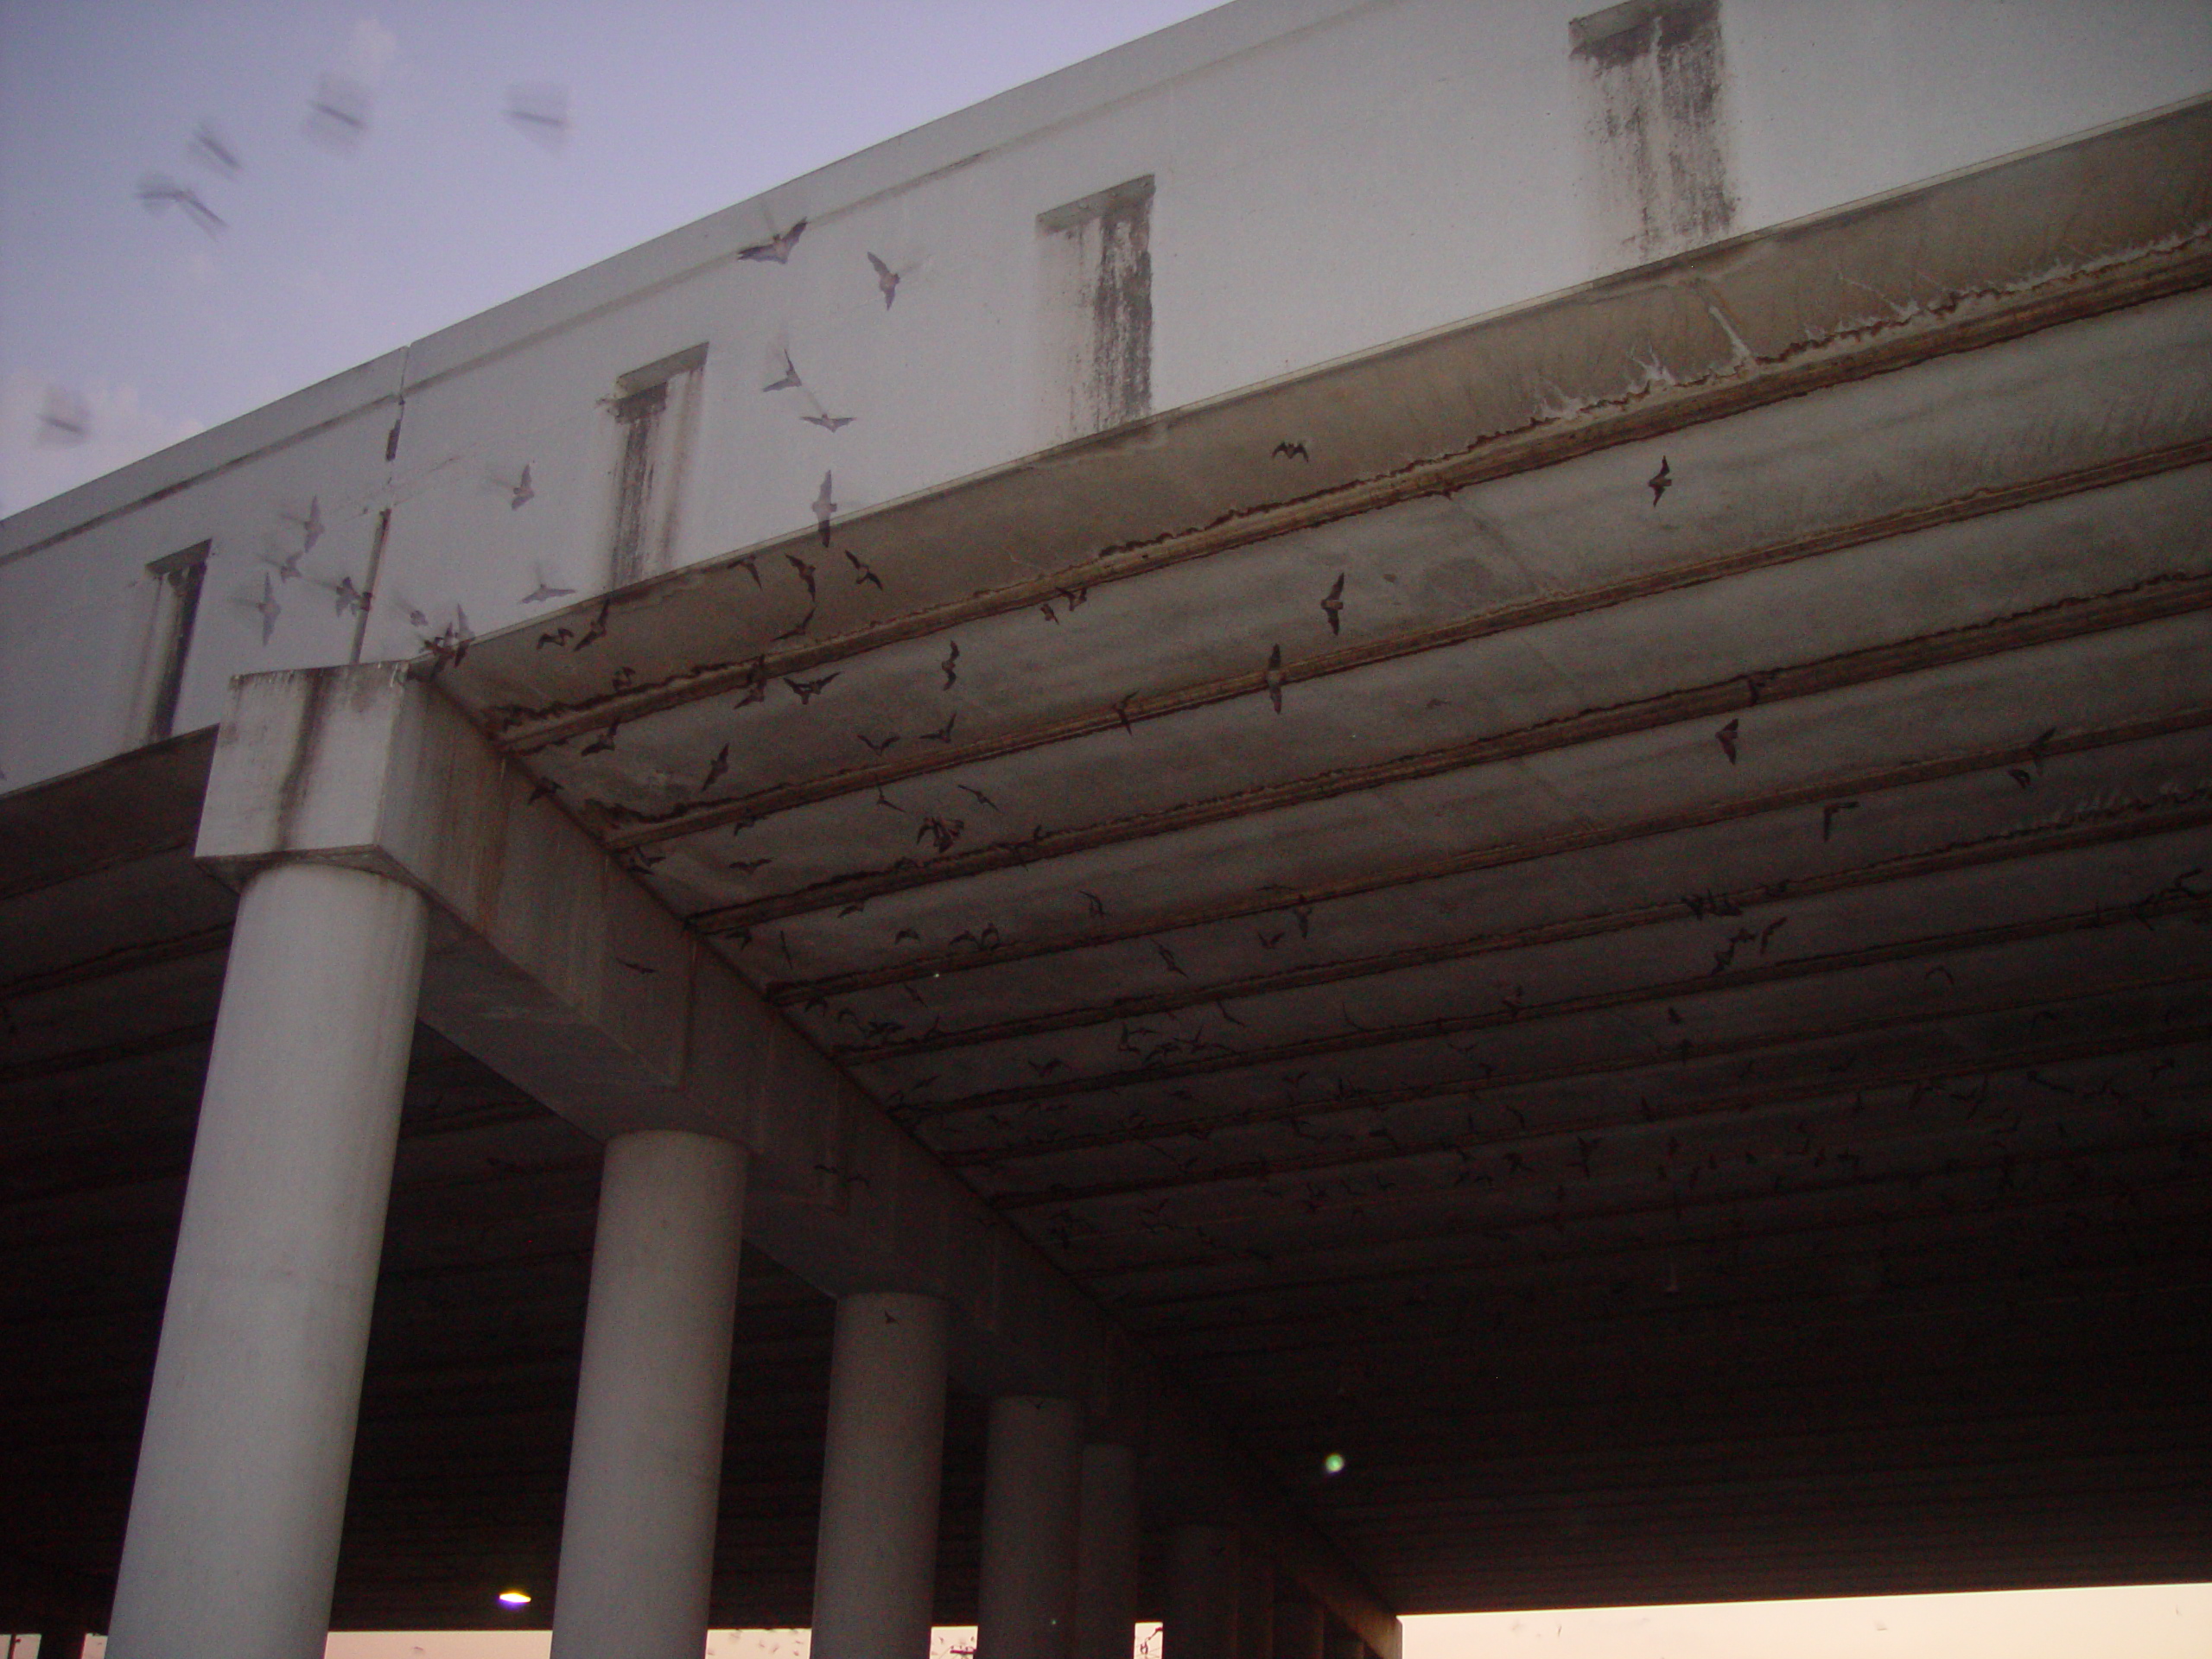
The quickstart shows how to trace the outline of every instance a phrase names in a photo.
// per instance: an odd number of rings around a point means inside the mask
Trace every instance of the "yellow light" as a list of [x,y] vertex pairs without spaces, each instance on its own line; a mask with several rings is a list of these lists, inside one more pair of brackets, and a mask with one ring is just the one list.
[[532,1599],[529,1593],[520,1589],[508,1589],[499,1593],[497,1599],[504,1605],[510,1608],[519,1608],[529,1605]]

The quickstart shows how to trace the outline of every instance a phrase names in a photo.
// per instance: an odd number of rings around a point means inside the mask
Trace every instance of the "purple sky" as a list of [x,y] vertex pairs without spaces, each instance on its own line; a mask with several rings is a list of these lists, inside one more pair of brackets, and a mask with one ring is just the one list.
[[[0,0],[0,511],[13,512],[170,442],[873,143],[1210,8],[1198,0],[820,0],[810,5],[695,0],[470,0],[468,4],[303,0]],[[350,151],[315,143],[302,129],[324,74],[348,76],[371,94],[368,131]],[[515,86],[562,88],[572,118],[565,143],[551,148],[504,115]],[[149,172],[191,187],[226,227],[211,234],[178,207],[149,214],[136,196]],[[51,386],[82,400],[91,436],[68,443],[40,420]],[[234,179],[186,154],[201,120],[210,120],[245,163]]]

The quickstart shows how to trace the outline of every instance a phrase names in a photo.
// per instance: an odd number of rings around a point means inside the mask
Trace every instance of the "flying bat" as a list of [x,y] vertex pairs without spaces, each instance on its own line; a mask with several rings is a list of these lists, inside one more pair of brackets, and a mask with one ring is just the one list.
[[877,284],[887,311],[892,307],[900,279],[899,275],[890,269],[881,258],[873,252],[869,252],[867,257],[876,275]]
[[832,517],[839,506],[832,494],[832,472],[825,471],[817,498],[811,504],[811,510],[816,519],[822,544],[826,548],[830,544]]
[[1656,507],[1662,495],[1670,486],[1672,480],[1670,467],[1666,457],[1662,455],[1661,467],[1647,481],[1647,486],[1652,491],[1652,505]]
[[1319,604],[1325,614],[1332,636],[1340,634],[1340,613],[1344,607],[1342,597],[1345,582],[1345,574],[1339,573],[1329,592]]
[[794,222],[786,231],[773,236],[767,241],[741,249],[737,257],[741,259],[785,264],[806,227],[807,220],[802,219]]
[[762,387],[764,394],[787,389],[801,388],[804,385],[789,353],[786,349],[779,353],[784,371],[782,375]]

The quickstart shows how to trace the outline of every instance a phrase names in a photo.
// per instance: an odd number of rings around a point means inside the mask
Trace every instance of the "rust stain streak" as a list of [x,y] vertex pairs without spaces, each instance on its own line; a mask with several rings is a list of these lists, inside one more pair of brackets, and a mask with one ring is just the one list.
[[[1054,1032],[1112,1024],[1117,1020],[1224,1001],[1245,1002],[1266,995],[1323,984],[1342,983],[1408,969],[1682,921],[1689,915],[1678,898],[1629,909],[1376,954],[1100,1005],[1071,1008],[943,1033],[929,1039],[836,1051],[847,1064],[871,1064]],[[1858,868],[1758,884],[1714,896],[1745,912],[1840,892],[1875,890],[1935,874],[2032,858],[2212,824],[2212,804],[2147,820],[2108,819],[2072,823],[2055,832],[2024,834],[1889,860]],[[2199,800],[2212,792],[2209,784],[2194,792]]]
[[1690,1064],[1757,1057],[1862,1037],[2031,1011],[2198,983],[2212,975],[2205,970],[2152,976],[2079,987],[2025,1002],[2006,995],[1957,1002],[1936,1010],[1917,1006],[1904,1012],[1718,1041],[1689,1041],[1662,1052],[1640,1053],[1596,1063],[1580,1061],[1504,1076],[1490,1070],[1389,1088],[1320,1096],[1265,1107],[1155,1119],[1084,1135],[1061,1135],[1027,1141],[1002,1141],[985,1149],[931,1147],[938,1160],[953,1167],[985,1167],[1187,1136],[1200,1138],[1217,1132],[1375,1111],[1387,1107],[1450,1099],[1469,1101],[1568,1082],[1674,1070]]
[[[1141,918],[1114,929],[1007,944],[981,951],[944,952],[911,958],[896,964],[805,981],[772,984],[764,994],[772,1003],[785,1006],[1014,962],[1126,942],[1231,920],[1284,912],[1287,904],[1316,906],[1395,887],[1414,886],[1481,870],[1651,838],[1784,810],[1817,806],[1840,797],[1868,797],[2014,764],[2031,756],[2022,746],[2010,745],[1901,766],[1830,776],[1810,783],[1705,806],[1483,847],[1427,862],[1300,889],[1287,900],[1281,893],[1253,894],[1224,902]],[[2046,757],[2088,752],[2212,726],[2212,705],[2164,716],[2053,739],[2039,751]]]
[[1774,670],[1755,690],[1744,676],[1573,715],[1456,744],[1259,787],[1172,809],[944,856],[911,870],[891,869],[830,879],[806,888],[696,912],[686,920],[708,932],[724,932],[868,899],[1220,823],[1261,816],[1291,807],[1745,709],[1758,703],[1776,703],[2197,612],[2212,604],[2212,575],[2172,573],[2105,593],[2051,602],[2031,610]]
[[[1095,588],[1328,523],[1632,443],[2212,283],[2212,249],[2152,258],[2150,269],[2125,267],[2097,272],[2056,293],[2005,296],[2001,308],[1958,320],[1952,314],[1983,295],[1955,295],[1948,308],[1927,306],[1915,322],[1939,320],[1943,330],[1897,324],[1902,336],[1861,330],[1827,336],[1753,365],[1765,372],[1748,379],[1740,363],[1713,379],[1640,391],[1578,415],[1572,429],[1554,429],[1554,417],[1538,416],[1510,435],[1488,434],[1448,455],[1413,461],[1386,474],[1260,506],[1235,510],[1207,524],[1101,550],[1090,559],[959,600],[914,611],[785,652],[742,652],[730,661],[575,703],[495,715],[490,735],[502,746],[521,753],[704,697],[744,690],[755,679],[790,675],[982,620],[1029,610],[1074,582]],[[754,550],[755,555],[814,545],[812,535],[795,535]],[[675,572],[664,580],[695,583],[718,567]],[[630,590],[628,600],[650,597],[651,585]]]
[[2170,1031],[2131,1033],[2124,1036],[2037,1046],[2010,1052],[1996,1062],[1967,1065],[1951,1056],[1943,1063],[1901,1065],[1847,1078],[1826,1077],[1790,1084],[1706,1096],[1688,1105],[1592,1114],[1523,1132],[1489,1135],[1470,1134],[1387,1147],[1385,1150],[1327,1148],[1288,1156],[1227,1162],[1205,1169],[1001,1196],[988,1200],[1002,1213],[1078,1205],[1135,1195],[1431,1158],[1463,1151],[1486,1153],[1571,1144],[1577,1136],[1604,1135],[1610,1148],[1628,1138],[1657,1134],[1707,1121],[1754,1122],[1765,1113],[1891,1088],[2012,1073],[2044,1065],[2164,1048],[2212,1038],[2212,1023]]
[[[1149,1310],[1221,1298],[1228,1300],[1280,1288],[1285,1294],[1421,1282],[1452,1283],[1470,1273],[1495,1275],[1502,1265],[1494,1255],[1484,1261],[1433,1257],[1420,1263],[1348,1271],[1327,1280],[1269,1281],[1116,1300],[1116,1308],[1141,1317]],[[1663,1242],[1634,1236],[1623,1243],[1581,1249],[1554,1249],[1533,1260],[1522,1258],[1511,1263],[1526,1277],[1544,1269],[1629,1256],[1663,1256],[1670,1250],[1689,1255],[1739,1242],[1734,1231],[1671,1236]],[[1917,1211],[1895,1210],[1802,1219],[1792,1224],[1761,1223],[1761,1239],[1808,1236],[1851,1230],[1872,1231],[1918,1221],[1956,1222],[1961,1211],[1941,1194]],[[1215,1268],[1224,1266],[1218,1256],[1193,1257],[1188,1255],[1084,1266],[1085,1279]],[[1971,1214],[2023,1214],[2086,1202],[2088,1195],[2075,1192],[1991,1201]],[[1338,1243],[1307,1250],[1270,1252],[1279,1260],[1288,1255],[1309,1263],[1403,1246],[1402,1236],[1375,1244]],[[1488,1217],[1472,1236],[1490,1243],[1503,1243],[1497,1235],[1552,1227],[1549,1216],[1532,1217],[1516,1214]],[[1299,1322],[1294,1318],[1209,1321],[1211,1330],[1255,1329]],[[2139,1192],[2185,1191],[2196,1178],[2183,1176],[2170,1181],[2146,1183]],[[1283,1345],[1239,1351],[1239,1357],[1262,1358],[1298,1349]],[[1986,1174],[2002,1168],[2002,1160],[1959,1167],[1961,1176]],[[1365,1209],[1370,1200],[1365,1196],[1346,1201],[1346,1207]],[[1408,1198],[1434,1198],[1434,1191],[1403,1194]],[[1738,1199],[1770,1196],[1739,1191]],[[1821,1197],[1821,1192],[1808,1190],[1791,1196]],[[1915,1173],[1928,1179],[1923,1169],[1897,1176],[1901,1182]],[[1802,1300],[1802,1291],[1792,1289],[1784,1297]],[[1146,1329],[1166,1332],[1165,1320]],[[2202,1283],[2201,1270],[2190,1274],[2190,1283]],[[1869,1176],[1866,1187],[1884,1184]]]
[[1916,961],[1928,957],[2051,938],[2158,917],[2212,910],[2212,900],[2202,896],[2178,895],[2145,905],[2101,907],[2024,921],[1893,941],[1853,950],[1759,963],[1717,976],[1710,973],[1563,998],[1554,1002],[1444,1016],[1405,1025],[1366,1028],[1212,1057],[1135,1067],[1122,1072],[1069,1078],[1059,1083],[991,1090],[941,1104],[914,1103],[906,1109],[929,1120],[1016,1104],[1109,1091],[1135,1084],[1242,1071],[1317,1056],[1345,1053],[1620,1008],[1691,1000],[1717,992],[1815,979],[1868,968]]
[[[2212,461],[2212,440],[2204,438],[2012,486],[1985,490],[1823,531],[1561,594],[1499,607],[1444,625],[1390,635],[1283,665],[1284,683],[1308,682],[1677,592],[1855,547],[1971,520]],[[663,817],[621,816],[627,827],[603,830],[603,843],[619,850],[703,832],[734,823],[753,823],[790,810],[1065,742],[1254,694],[1264,679],[1257,671],[1223,677],[1147,695],[1047,724],[875,765],[702,805],[686,805]]]
[[232,929],[225,924],[157,942],[118,946],[92,957],[0,983],[0,1003],[12,1002],[49,991],[126,974],[147,968],[198,957],[225,950]]

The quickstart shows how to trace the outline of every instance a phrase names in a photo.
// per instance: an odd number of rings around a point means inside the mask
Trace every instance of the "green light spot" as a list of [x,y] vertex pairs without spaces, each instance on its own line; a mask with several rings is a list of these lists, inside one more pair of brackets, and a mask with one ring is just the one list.
[[1325,1456],[1321,1462],[1325,1474],[1332,1476],[1340,1473],[1345,1466],[1345,1459],[1342,1454],[1333,1452]]

